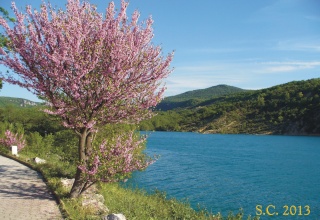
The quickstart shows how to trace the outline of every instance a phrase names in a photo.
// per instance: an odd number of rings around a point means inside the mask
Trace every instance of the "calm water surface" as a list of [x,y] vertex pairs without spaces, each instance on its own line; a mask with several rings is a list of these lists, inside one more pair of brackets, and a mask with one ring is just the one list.
[[[262,215],[261,219],[320,219],[320,137],[275,136],[251,135],[222,135],[170,132],[154,132],[149,134],[147,149],[149,155],[161,155],[160,159],[144,172],[136,172],[126,184],[152,191],[156,189],[167,192],[167,195],[181,199],[187,197],[195,209],[198,203],[214,213],[220,212],[226,215],[229,211],[238,212],[239,208],[243,208],[245,215],[256,215],[256,205],[261,205],[265,214],[265,208],[270,205],[269,210],[270,214],[278,213],[278,216],[270,217]],[[283,216],[285,205],[297,207],[296,216]],[[298,216],[301,205],[301,214],[307,214],[307,204],[310,208],[310,216]],[[291,212],[294,213],[294,207]]]

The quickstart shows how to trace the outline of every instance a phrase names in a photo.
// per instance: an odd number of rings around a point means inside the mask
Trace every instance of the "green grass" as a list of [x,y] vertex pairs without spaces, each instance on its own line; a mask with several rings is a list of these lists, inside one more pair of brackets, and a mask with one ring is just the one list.
[[146,191],[137,189],[134,190],[121,187],[116,183],[108,184],[100,184],[100,192],[105,198],[105,203],[112,213],[123,213],[128,219],[137,220],[162,219],[200,219],[216,219],[211,214],[204,210],[197,212],[191,208],[189,204],[186,202],[179,201],[175,199],[166,199],[165,193],[158,192],[151,194],[146,193]]
[[[241,209],[238,214],[229,213],[229,215],[224,217],[219,213],[214,214],[202,208],[199,212],[192,209],[188,201],[181,201],[174,198],[168,199],[164,192],[155,191],[155,193],[151,194],[143,190],[139,189],[134,190],[121,187],[118,183],[100,184],[100,193],[105,197],[105,204],[109,209],[111,213],[122,213],[130,220],[220,220],[224,219],[229,220],[240,220],[245,219],[243,215],[244,215]],[[252,218],[248,215],[247,219],[259,219],[258,217]]]

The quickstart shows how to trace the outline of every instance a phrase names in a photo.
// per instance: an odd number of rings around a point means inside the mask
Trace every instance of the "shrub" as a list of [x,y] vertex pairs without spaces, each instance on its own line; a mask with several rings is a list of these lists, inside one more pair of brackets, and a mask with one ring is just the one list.
[[16,133],[11,132],[10,130],[6,130],[5,135],[5,137],[0,139],[0,144],[4,145],[4,146],[9,148],[14,145],[16,145],[19,151],[25,147],[25,140],[23,136],[23,134],[19,135]]

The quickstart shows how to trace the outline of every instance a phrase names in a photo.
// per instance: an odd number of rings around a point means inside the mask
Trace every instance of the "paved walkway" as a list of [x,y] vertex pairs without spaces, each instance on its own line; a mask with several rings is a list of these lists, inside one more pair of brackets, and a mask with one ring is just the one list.
[[37,172],[13,160],[7,158],[0,155],[0,220],[26,220],[63,219],[55,200],[47,188],[41,177],[39,176]]

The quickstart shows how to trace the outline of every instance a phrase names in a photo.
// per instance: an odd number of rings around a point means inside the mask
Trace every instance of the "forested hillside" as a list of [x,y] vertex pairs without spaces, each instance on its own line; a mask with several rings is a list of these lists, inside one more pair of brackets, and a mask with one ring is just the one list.
[[159,111],[157,116],[150,120],[142,122],[140,126],[140,130],[182,131],[192,131],[206,133],[238,133],[261,134],[281,134],[304,135],[320,135],[320,78],[304,81],[296,81],[262,90],[244,92],[212,98],[198,103],[192,104],[184,108],[166,111]]
[[216,85],[218,86],[209,87],[209,88],[190,91],[178,95],[167,97],[160,103],[157,105],[156,109],[158,110],[165,111],[174,109],[179,108],[183,108],[195,105],[200,103],[204,101],[205,100],[220,96],[234,94],[242,92],[249,91],[235,87],[226,85]]
[[29,107],[41,105],[42,104],[38,102],[34,102],[26,99],[21,98],[5,97],[0,97],[0,107],[10,106],[21,107]]

